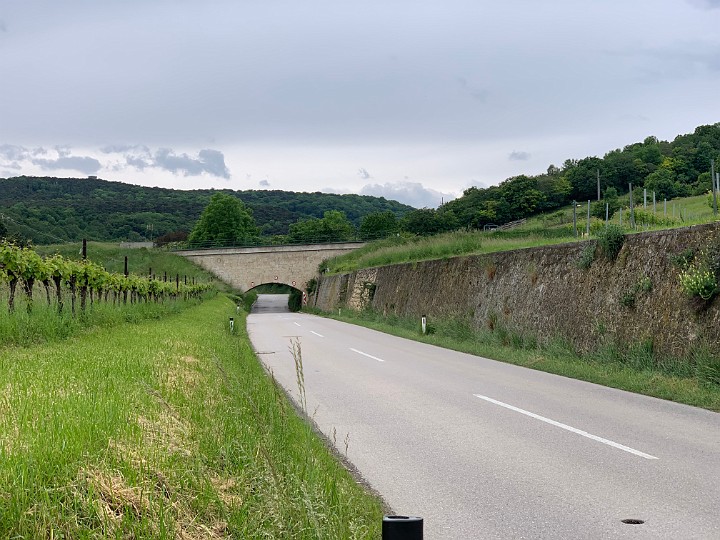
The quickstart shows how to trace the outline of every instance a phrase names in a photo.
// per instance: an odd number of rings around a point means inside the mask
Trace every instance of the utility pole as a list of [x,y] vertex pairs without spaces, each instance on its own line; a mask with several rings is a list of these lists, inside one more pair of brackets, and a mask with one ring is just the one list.
[[601,170],[597,169],[597,200],[600,201],[601,199],[600,177],[600,171]]

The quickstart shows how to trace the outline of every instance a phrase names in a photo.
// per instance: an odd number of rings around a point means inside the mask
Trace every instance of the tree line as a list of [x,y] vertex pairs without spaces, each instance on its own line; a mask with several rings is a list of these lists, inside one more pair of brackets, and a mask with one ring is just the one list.
[[274,190],[194,190],[188,191],[138,186],[92,178],[60,178],[20,176],[6,179],[0,178],[0,211],[7,219],[0,219],[0,224],[6,227],[9,233],[38,244],[78,241],[85,237],[98,241],[148,241],[160,238],[162,242],[185,238],[214,194],[221,193],[236,197],[249,208],[262,236],[269,236],[288,234],[290,226],[300,220],[323,217],[325,212],[333,210],[343,212],[352,225],[357,227],[365,215],[374,212],[391,211],[399,217],[410,211],[412,207],[378,197],[349,194],[303,193]]
[[560,208],[574,201],[597,200],[598,178],[600,182],[602,204],[597,206],[604,214],[605,202],[616,202],[617,195],[628,193],[630,183],[641,192],[645,189],[655,193],[659,200],[705,194],[711,191],[711,160],[720,165],[720,123],[697,127],[692,134],[679,135],[671,142],[663,141],[651,136],[640,142],[610,151],[602,157],[587,157],[578,160],[568,159],[560,166],[550,165],[544,173],[535,176],[521,175],[509,178],[497,185],[486,188],[472,187],[466,190],[461,197],[447,203],[436,211],[425,209],[423,216],[416,212],[416,221],[424,223],[424,234],[463,228],[480,229],[489,224],[502,224]]

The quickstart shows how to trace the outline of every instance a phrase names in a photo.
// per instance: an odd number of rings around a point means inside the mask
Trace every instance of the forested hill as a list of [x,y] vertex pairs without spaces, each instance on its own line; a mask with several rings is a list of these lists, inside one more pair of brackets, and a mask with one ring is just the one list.
[[335,194],[276,191],[193,190],[189,191],[145,187],[93,178],[21,177],[0,179],[0,213],[7,217],[3,222],[8,231],[31,239],[36,243],[54,243],[60,241],[74,241],[84,238],[100,241],[130,240],[135,241],[155,238],[178,231],[190,231],[213,194],[221,192],[237,196],[252,210],[253,216],[263,235],[287,234],[290,224],[305,218],[321,218],[326,210],[338,210],[344,212],[349,220],[357,226],[365,215],[376,212],[392,211],[399,217],[414,209],[409,206],[377,197],[350,194],[340,195]]

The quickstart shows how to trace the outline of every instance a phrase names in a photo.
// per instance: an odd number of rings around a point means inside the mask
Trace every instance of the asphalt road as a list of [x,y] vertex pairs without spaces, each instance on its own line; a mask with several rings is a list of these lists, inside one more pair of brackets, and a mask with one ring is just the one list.
[[[259,306],[276,306],[248,316],[248,331],[259,357],[293,396],[298,395],[294,360],[289,350],[291,339],[300,339],[308,410],[318,426],[397,513],[424,517],[425,539],[565,538],[580,539],[630,538],[635,539],[720,539],[720,415],[714,413],[405,340],[360,327],[304,314],[281,313],[283,299],[262,295]],[[622,520],[642,520],[643,524],[625,524]]]

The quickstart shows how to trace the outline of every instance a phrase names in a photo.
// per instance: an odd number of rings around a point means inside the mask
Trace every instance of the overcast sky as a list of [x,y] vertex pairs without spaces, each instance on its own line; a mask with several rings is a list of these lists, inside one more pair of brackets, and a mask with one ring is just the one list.
[[78,177],[89,175],[135,184],[179,188],[279,189],[380,195],[419,207],[434,207],[472,185],[488,186],[518,174],[538,174],[566,159],[600,155],[652,135],[668,140],[702,125],[720,122],[720,0],[352,0],[202,0],[0,0],[0,177],[31,175]]

